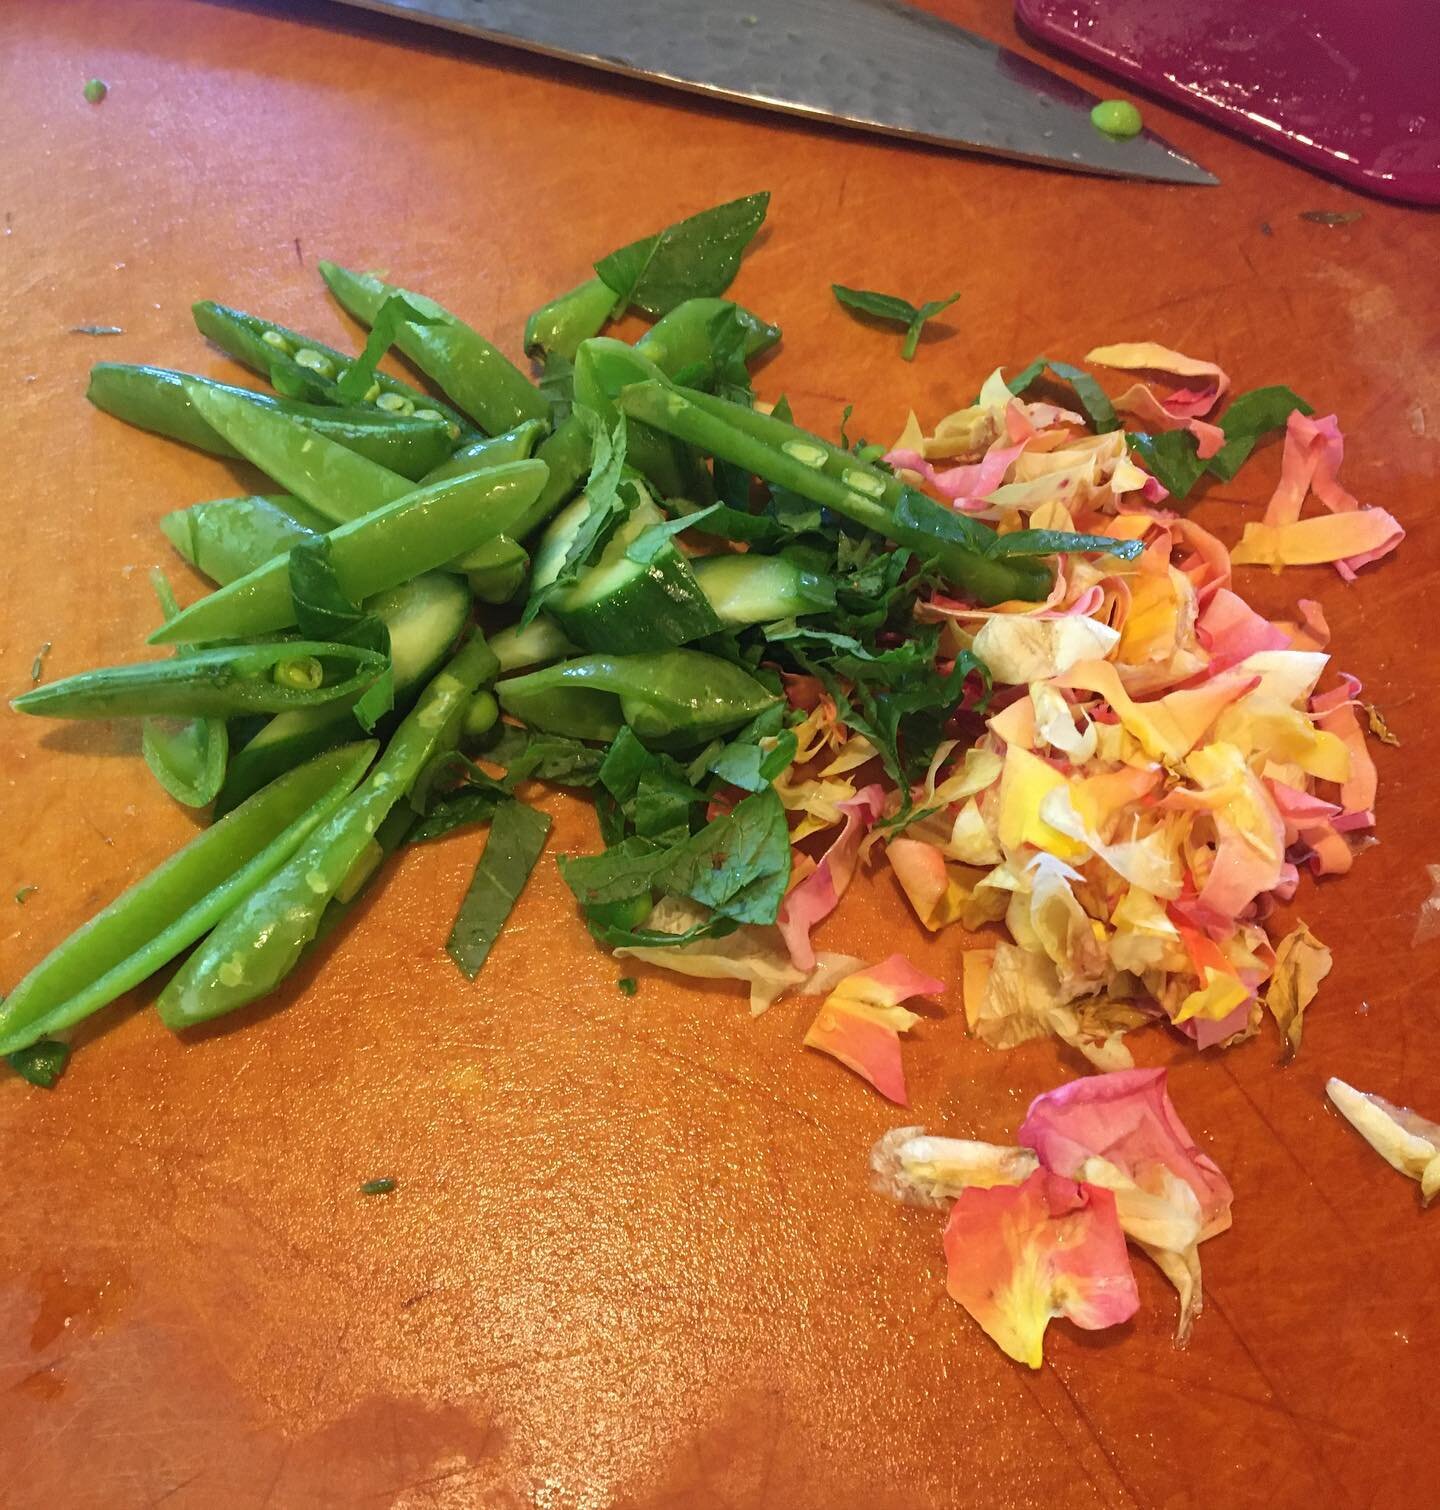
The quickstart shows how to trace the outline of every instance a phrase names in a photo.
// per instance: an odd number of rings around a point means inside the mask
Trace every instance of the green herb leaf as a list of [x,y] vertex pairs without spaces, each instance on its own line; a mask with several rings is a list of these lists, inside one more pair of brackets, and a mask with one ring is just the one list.
[[16,903],[23,906],[28,899],[30,895],[35,894],[39,889],[38,885],[31,884],[20,887],[15,894],[15,899]]
[[381,1177],[363,1182],[359,1188],[360,1193],[367,1196],[388,1195],[397,1188],[398,1182],[394,1177]]
[[1061,553],[1102,553],[1112,555],[1122,560],[1134,560],[1141,554],[1143,543],[1137,540],[1122,540],[1106,536],[1054,530],[1025,529],[998,536],[990,554],[995,559],[1029,557]]
[[124,333],[123,327],[93,324],[71,327],[69,333],[78,334],[94,337],[105,337],[119,335]]
[[423,843],[443,837],[460,830],[492,821],[498,808],[506,799],[502,793],[469,786],[450,796],[444,797],[431,804],[425,816],[410,828],[407,837],[408,843]]
[[1328,226],[1339,226],[1353,223],[1363,219],[1363,212],[1357,211],[1343,212],[1317,209],[1300,212],[1298,217],[1303,221]]
[[332,564],[328,536],[322,535],[295,545],[289,553],[289,583],[299,631],[304,638],[351,645],[373,650],[387,657],[386,669],[355,703],[354,712],[358,722],[368,733],[394,705],[393,669],[388,662],[390,651],[389,633],[383,621],[350,600],[340,586]]
[[375,372],[379,362],[394,343],[402,325],[407,322],[423,325],[433,325],[442,323],[438,317],[421,309],[402,293],[392,293],[386,297],[378,310],[360,357],[348,366],[335,384],[334,397],[342,404],[357,405],[363,402],[375,381]]
[[774,745],[767,750],[757,743],[733,742],[714,753],[707,761],[706,769],[722,781],[750,792],[763,791],[793,763],[797,749],[797,738],[793,731],[785,730],[776,736]]
[[574,392],[574,362],[557,351],[550,351],[546,355],[537,385],[550,407],[551,430],[555,430],[568,418],[573,408]]
[[507,768],[503,784],[510,791],[523,780],[533,779],[564,786],[585,787],[594,785],[599,779],[604,752],[581,742],[564,736],[529,731],[507,724],[496,742],[485,754],[486,760]]
[[13,1069],[32,1085],[47,1089],[52,1089],[66,1068],[71,1052],[69,1045],[56,1039],[40,1039],[34,1043],[7,1056],[7,1061]]
[[1005,384],[1016,397],[1023,393],[1048,370],[1053,377],[1071,386],[1097,433],[1108,433],[1120,427],[1120,421],[1108,396],[1095,377],[1068,363],[1052,361],[1042,356],[1035,359]]
[[32,685],[38,685],[42,677],[44,660],[53,647],[49,641],[43,643],[33,658],[31,668],[31,675]]
[[1283,384],[1248,391],[1234,398],[1218,421],[1226,437],[1226,444],[1205,463],[1208,471],[1225,481],[1231,480],[1249,457],[1258,441],[1266,435],[1284,429],[1291,414],[1297,410],[1306,415],[1314,414],[1313,407]]
[[1199,459],[1195,443],[1188,431],[1179,430],[1153,434],[1134,432],[1127,434],[1127,443],[1130,449],[1176,500],[1183,500],[1205,473],[1207,464]]
[[495,813],[489,837],[447,942],[447,952],[467,977],[474,979],[492,948],[542,852],[551,827],[550,817],[513,800],[503,803]]
[[[593,933],[604,942],[622,942],[621,934],[647,942],[677,944],[707,933],[727,931],[739,922],[774,922],[790,875],[790,853],[784,808],[772,787],[745,799],[687,839],[666,846],[639,836],[624,840],[601,855],[559,859],[561,874],[581,905]],[[629,919],[656,892],[687,897],[715,910],[709,925],[683,935],[636,934],[634,922],[614,922],[617,912]]]
[[636,995],[638,988],[638,981],[633,977],[621,977],[616,981],[617,988],[622,994],[632,997]]
[[907,327],[901,354],[906,361],[913,360],[924,325],[961,298],[961,290],[946,298],[928,301],[918,306],[900,297],[869,290],[856,289],[832,283],[832,291],[841,304],[859,313]]
[[690,298],[722,295],[735,277],[742,254],[764,221],[770,197],[767,191],[715,206],[613,252],[594,264],[597,275],[617,294],[616,315],[631,305],[653,316],[662,316]]
[[699,524],[719,509],[721,505],[712,505],[696,512],[650,526],[634,539],[626,549],[626,559],[641,565],[651,565],[660,556],[674,549],[673,542],[674,537]]

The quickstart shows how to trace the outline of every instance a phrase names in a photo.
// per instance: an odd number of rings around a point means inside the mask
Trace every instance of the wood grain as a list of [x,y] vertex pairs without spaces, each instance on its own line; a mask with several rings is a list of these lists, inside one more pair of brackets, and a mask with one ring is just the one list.
[[[1440,314],[1435,216],[1364,200],[1157,107],[1146,115],[1224,181],[1212,191],[1111,183],[1011,167],[713,107],[315,5],[70,1],[0,11],[7,525],[0,560],[0,684],[13,696],[45,641],[49,676],[137,651],[155,616],[145,574],[163,562],[186,599],[199,593],[153,526],[162,511],[255,481],[243,471],[127,430],[83,402],[87,365],[104,357],[232,372],[191,330],[189,300],[212,296],[341,342],[355,335],[324,297],[315,259],[378,267],[450,303],[514,352],[526,311],[583,275],[591,257],[716,199],[771,187],[773,218],[736,291],[787,330],[761,386],[825,429],[854,401],[854,431],[889,439],[911,405],[931,419],[964,401],[994,364],[1149,338],[1224,361],[1241,387],[1288,381],[1349,431],[1348,485],[1410,528],[1400,554],[1347,588],[1327,568],[1243,579],[1263,606],[1319,597],[1335,630],[1336,665],[1360,674],[1403,742],[1378,751],[1380,840],[1344,882],[1303,885],[1295,908],[1337,952],[1297,1064],[1280,1070],[1273,1039],[1202,1059],[1155,1032],[1136,1043],[1143,1063],[1172,1063],[1174,1101],[1237,1187],[1235,1229],[1205,1248],[1207,1307],[1188,1352],[1171,1346],[1172,1296],[1148,1267],[1134,1324],[1098,1338],[1055,1326],[1042,1373],[1012,1367],[944,1295],[938,1222],[868,1193],[864,1153],[896,1115],[840,1067],[799,1047],[808,1009],[784,1003],[753,1023],[738,996],[644,974],[632,1000],[586,937],[549,863],[474,986],[446,960],[442,940],[480,843],[473,835],[405,856],[358,918],[275,1002],[180,1042],[135,997],[86,1029],[63,1087],[48,1095],[0,1082],[0,1497],[11,1507],[464,1507],[1410,1506],[1428,1502],[1439,1325],[1434,1217],[1322,1103],[1328,1073],[1440,1114],[1435,985],[1440,944],[1410,948],[1440,815],[1425,737],[1436,714]],[[0,718],[0,978],[8,982],[193,828],[147,777],[129,726],[62,727]],[[981,1137],[1007,1136],[1032,1095],[1080,1069],[1050,1043],[1000,1055],[966,1039],[953,996],[907,1048],[915,1123]],[[899,947],[954,980],[960,938],[924,942],[884,877],[864,882],[823,936],[872,957]],[[854,324],[830,298],[831,280],[925,297],[965,290],[907,367],[889,335]],[[1274,483],[1273,447],[1196,512],[1232,540]],[[592,843],[588,812],[557,797],[554,851]],[[1008,40],[1004,6],[972,0],[944,13]],[[1297,218],[1311,208],[1362,209],[1363,220],[1332,229]],[[357,1185],[382,1174],[400,1181],[394,1196],[362,1198]],[[108,340],[67,333],[91,322],[125,327]],[[80,94],[92,74],[112,86],[98,108]]]

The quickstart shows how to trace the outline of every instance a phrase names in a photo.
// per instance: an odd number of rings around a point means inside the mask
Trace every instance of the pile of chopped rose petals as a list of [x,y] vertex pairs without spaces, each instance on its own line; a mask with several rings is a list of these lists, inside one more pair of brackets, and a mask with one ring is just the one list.
[[1198,1244],[1230,1227],[1231,1188],[1213,1161],[1195,1146],[1169,1099],[1165,1069],[1122,1071],[1072,1082],[1035,1098],[1019,1131],[1017,1148],[926,1135],[920,1127],[897,1128],[876,1143],[871,1159],[876,1188],[910,1205],[951,1208],[944,1234],[949,1292],[1009,1356],[1036,1369],[1041,1365],[1044,1333],[1051,1319],[1062,1315],[1086,1330],[1100,1330],[1130,1319],[1140,1302],[1126,1247],[1127,1239],[1153,1259],[1180,1295],[1177,1341],[1184,1343],[1203,1304]]
[[[904,821],[900,793],[873,778],[875,750],[843,726],[833,702],[810,677],[787,677],[789,700],[803,712],[797,760],[776,787],[792,818],[792,844],[826,836],[817,858],[797,847],[792,883],[775,929],[645,955],[676,970],[749,979],[757,1012],[790,987],[819,992],[837,977],[818,965],[811,932],[833,912],[862,862],[880,847],[923,927],[933,933],[957,923],[983,940],[963,953],[963,1003],[971,1032],[997,1048],[1053,1034],[1108,1071],[1132,1065],[1124,1034],[1163,1021],[1204,1049],[1253,1036],[1267,1008],[1291,1054],[1300,1046],[1305,1011],[1330,967],[1330,951],[1302,924],[1273,944],[1263,925],[1275,904],[1293,898],[1303,872],[1345,873],[1373,822],[1376,773],[1364,732],[1388,733],[1345,673],[1327,678],[1329,631],[1318,603],[1301,598],[1291,619],[1266,620],[1237,592],[1231,565],[1332,562],[1344,578],[1395,547],[1404,533],[1384,509],[1362,508],[1337,480],[1344,445],[1334,418],[1289,417],[1280,480],[1262,524],[1248,524],[1236,550],[1167,505],[1166,490],[1131,458],[1123,430],[1091,435],[1077,413],[1013,396],[997,370],[973,406],[943,419],[928,436],[913,417],[887,461],[951,506],[1007,528],[1073,529],[1144,542],[1138,558],[1062,557],[1048,601],[983,607],[933,591],[916,613],[943,626],[942,654],[973,650],[994,680],[980,739],[942,743]],[[1137,382],[1113,403],[1154,430],[1188,429],[1202,458],[1218,450],[1225,433],[1207,417],[1230,388],[1222,370],[1147,342],[1091,351],[1095,364],[1170,374],[1179,385],[1163,397]],[[896,1102],[906,1101],[894,1045],[874,1027],[860,1036],[878,1057],[840,1056]],[[806,1041],[822,1048],[837,1040],[830,1003]],[[897,1002],[884,1028],[892,1037],[906,1027]],[[1300,517],[1312,494],[1325,512]]]

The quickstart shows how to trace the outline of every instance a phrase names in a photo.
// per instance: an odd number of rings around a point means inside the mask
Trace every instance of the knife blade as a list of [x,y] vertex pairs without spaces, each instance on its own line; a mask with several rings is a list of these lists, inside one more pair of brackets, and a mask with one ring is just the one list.
[[896,0],[339,0],[359,7],[437,25],[483,39],[699,93],[931,143],[1082,172],[1187,184],[1214,185],[1215,177],[1148,130],[1127,141],[1110,140],[1095,129],[1088,115],[1097,97],[1016,53]]

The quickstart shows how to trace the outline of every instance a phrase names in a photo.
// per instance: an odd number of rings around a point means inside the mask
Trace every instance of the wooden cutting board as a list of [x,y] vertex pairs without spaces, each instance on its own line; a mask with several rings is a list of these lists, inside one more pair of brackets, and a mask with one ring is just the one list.
[[[0,557],[0,680],[18,693],[42,644],[50,677],[135,653],[156,616],[145,575],[162,562],[187,600],[200,592],[153,527],[165,509],[253,485],[253,475],[128,430],[83,402],[87,365],[103,357],[232,371],[190,328],[190,299],[213,296],[340,342],[355,336],[324,298],[315,259],[378,267],[445,300],[515,353],[526,311],[584,275],[590,257],[713,201],[768,186],[775,207],[736,294],[787,328],[760,384],[823,429],[852,401],[861,434],[889,439],[912,404],[930,419],[963,401],[993,364],[1143,337],[1223,360],[1242,387],[1287,381],[1348,428],[1347,483],[1411,529],[1399,554],[1348,588],[1326,568],[1244,580],[1271,609],[1317,596],[1333,624],[1337,665],[1360,674],[1404,743],[1380,750],[1379,842],[1344,881],[1302,885],[1296,909],[1337,952],[1297,1064],[1279,1069],[1273,1037],[1202,1059],[1156,1030],[1134,1041],[1142,1063],[1171,1063],[1174,1101],[1236,1186],[1235,1229],[1204,1248],[1207,1307],[1188,1352],[1172,1348],[1173,1300],[1159,1274],[1136,1260],[1144,1308],[1131,1326],[1096,1337],[1056,1324],[1039,1374],[1012,1366],[944,1294],[938,1220],[869,1193],[865,1151],[897,1120],[993,1139],[1010,1135],[1030,1097],[1082,1068],[1050,1042],[1000,1054],[967,1039],[953,993],[906,1047],[914,1106],[903,1116],[800,1040],[810,1007],[786,1002],[752,1023],[739,996],[645,973],[627,999],[547,861],[479,981],[462,980],[441,945],[481,839],[473,834],[404,857],[355,922],[273,1002],[180,1043],[134,997],[85,1029],[62,1087],[48,1094],[0,1080],[0,1497],[8,1507],[761,1507],[1417,1505],[1430,1499],[1440,1327],[1436,1219],[1322,1103],[1329,1073],[1440,1114],[1436,943],[1411,949],[1428,863],[1440,862],[1440,809],[1426,735],[1439,711],[1435,483],[1440,464],[1440,227],[1433,215],[1366,201],[1157,107],[1147,115],[1224,180],[1214,191],[1159,188],[1024,170],[716,108],[315,6],[73,0],[0,13],[6,530]],[[142,769],[133,727],[50,725],[0,717],[0,982],[6,983],[193,830]],[[873,959],[897,947],[954,981],[962,938],[925,942],[884,876],[860,886],[822,937]],[[923,297],[966,291],[913,366],[835,306],[831,279]],[[1278,472],[1274,446],[1197,514],[1232,540]],[[594,841],[588,813],[554,798],[556,852]],[[1009,42],[1008,7],[972,1],[945,13]],[[1364,211],[1340,228],[1297,218],[1315,208]],[[394,1196],[362,1198],[359,1182],[388,1174]],[[81,98],[92,74],[112,86],[100,107]],[[90,323],[124,327],[110,339],[68,333]]]

